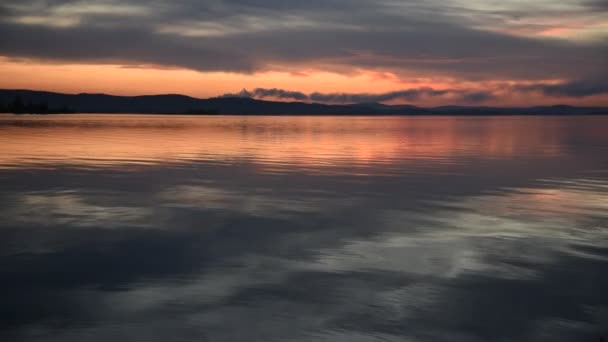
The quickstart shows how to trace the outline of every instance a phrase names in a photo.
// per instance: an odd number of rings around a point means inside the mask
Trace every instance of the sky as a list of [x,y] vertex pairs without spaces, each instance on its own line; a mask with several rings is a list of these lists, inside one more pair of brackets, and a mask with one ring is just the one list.
[[495,105],[508,106],[553,104],[608,105],[608,0],[337,0],[286,1],[282,0],[195,0],[173,1],[149,0],[1,0],[0,9],[0,89],[31,89],[75,93],[104,93],[127,95],[178,93],[198,97],[234,95],[273,100],[337,103],[378,102],[391,104],[404,103],[419,105]]

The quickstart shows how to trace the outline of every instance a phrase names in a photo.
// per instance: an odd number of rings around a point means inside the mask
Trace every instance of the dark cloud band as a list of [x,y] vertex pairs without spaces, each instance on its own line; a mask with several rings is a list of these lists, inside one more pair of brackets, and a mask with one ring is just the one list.
[[[508,15],[447,5],[443,2],[414,0],[408,2],[349,0],[316,0],[303,2],[265,1],[140,1],[68,1],[6,0],[0,7],[0,55],[8,56],[84,62],[141,63],[181,67],[203,71],[225,71],[246,73],[271,70],[278,65],[283,70],[298,70],[302,67],[335,71],[365,69],[389,70],[398,74],[412,73],[456,77],[470,79],[574,79],[607,71],[608,46],[605,41],[573,42],[517,36],[492,30],[484,30],[479,27],[507,19]],[[580,2],[584,11],[597,11],[604,1]],[[523,11],[515,6],[509,13]]]
[[496,86],[496,89],[485,90],[447,89],[434,89],[429,87],[415,88],[376,94],[368,93],[327,93],[315,92],[308,94],[302,92],[273,88],[269,89],[263,88],[257,88],[250,91],[245,89],[237,93],[230,93],[222,96],[226,97],[243,97],[261,99],[270,98],[274,99],[304,101],[326,103],[338,103],[342,104],[353,103],[366,103],[400,101],[414,102],[426,98],[446,98],[458,103],[480,103],[498,98],[500,95],[518,93],[522,94],[537,93],[547,96],[577,98],[608,94],[608,83],[604,80],[575,80],[577,81],[548,84],[544,83],[511,86],[507,85]]

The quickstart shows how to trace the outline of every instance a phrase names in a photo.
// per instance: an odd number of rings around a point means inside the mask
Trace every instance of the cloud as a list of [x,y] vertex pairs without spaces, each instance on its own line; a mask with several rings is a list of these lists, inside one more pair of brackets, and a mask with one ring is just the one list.
[[352,103],[379,102],[384,102],[396,100],[416,101],[417,100],[424,96],[434,97],[446,95],[452,91],[445,90],[437,90],[430,88],[417,88],[378,94],[358,93],[359,94],[339,93],[332,93],[326,94],[315,92],[310,95],[310,99],[314,101],[325,102]]
[[368,103],[398,101],[416,101],[422,98],[431,97],[429,98],[438,97],[450,96],[459,100],[463,100],[467,102],[479,102],[494,98],[491,92],[459,90],[454,89],[440,90],[426,87],[374,94],[370,93],[326,93],[314,92],[310,94],[306,94],[302,92],[279,89],[275,88],[269,89],[261,88],[257,88],[251,91],[244,89],[237,93],[231,93],[223,95],[223,97],[244,97],[261,99],[268,98],[287,100],[308,101],[326,103]]
[[271,97],[283,99],[306,100],[310,97],[302,92],[294,91],[288,91],[281,89],[273,88],[271,89],[257,88],[252,92],[252,97],[261,97],[259,98],[267,97]]
[[606,11],[608,11],[608,0],[590,0],[585,3],[585,4],[595,10]]
[[[148,182],[133,182],[133,178],[157,179],[160,169],[152,168],[135,174],[72,170],[92,187],[85,197],[87,204],[108,201],[107,195],[120,206],[135,202],[169,214],[150,223],[167,229],[134,229],[106,230],[103,226],[80,229],[69,223],[44,228],[34,223],[2,229],[1,246],[14,249],[0,255],[6,280],[1,293],[4,333],[15,333],[15,340],[31,341],[41,336],[57,340],[78,341],[91,335],[93,340],[132,340],[133,336],[149,336],[149,340],[169,340],[179,336],[203,336],[211,340],[282,340],[305,341],[317,330],[329,341],[342,332],[349,342],[353,336],[386,336],[396,341],[417,335],[439,340],[447,334],[459,341],[474,341],[484,335],[513,340],[543,340],[535,337],[551,332],[560,332],[557,341],[580,340],[604,325],[588,311],[601,310],[607,283],[604,234],[600,228],[581,232],[575,227],[601,227],[601,217],[573,217],[569,210],[555,211],[564,203],[547,198],[545,190],[537,188],[536,173],[568,176],[573,172],[539,159],[513,166],[528,173],[506,172],[500,160],[444,165],[446,172],[428,173],[427,168],[410,170],[406,178],[402,173],[370,178],[364,185],[352,187],[358,177],[324,177],[287,174],[287,183],[271,175],[262,177],[244,164],[224,165],[219,173],[207,172],[214,167],[204,161],[192,168],[178,168],[175,175],[150,187]],[[273,191],[263,191],[273,203],[288,202],[291,194],[299,193],[306,202],[316,202],[310,194],[321,194],[329,203],[309,212],[281,220],[267,214],[278,209],[272,204],[263,213],[245,214],[239,201],[213,209],[205,207],[211,193],[214,202],[239,188],[241,199],[259,192],[262,186]],[[583,213],[595,208],[593,187],[586,188],[570,177],[567,184],[540,183],[580,197],[576,207]],[[15,186],[0,198],[35,187],[56,187],[56,172],[40,170],[36,182],[10,182]],[[550,206],[523,211],[524,216],[498,210],[519,200],[535,202],[543,198]],[[456,175],[462,175],[461,184],[437,190],[450,195],[451,201],[438,203],[428,190]],[[574,170],[583,169],[591,162],[602,165],[594,156],[569,154]],[[218,189],[186,186],[199,178],[203,169]],[[460,123],[448,129],[463,137],[470,136],[470,125]],[[579,284],[594,284],[574,292],[568,279],[576,276]],[[424,137],[438,129],[436,124],[417,127]],[[32,175],[17,169],[10,179],[25,180]],[[238,169],[248,177],[232,177]],[[180,199],[192,207],[176,206]],[[410,132],[417,125],[400,127]]]
[[[608,49],[602,41],[593,42],[561,41],[514,35],[487,26],[499,27],[516,13],[523,23],[534,22],[533,11],[515,1],[507,1],[498,8],[471,2],[454,1],[446,2],[416,0],[398,3],[389,0],[375,1],[317,0],[287,4],[278,0],[250,1],[186,1],[174,2],[133,0],[129,1],[65,1],[7,0],[0,8],[0,55],[87,63],[116,62],[133,64],[144,63],[187,68],[202,71],[226,71],[244,73],[279,69],[284,70],[320,69],[337,72],[352,72],[362,68],[390,71],[395,73],[452,76],[470,79],[519,79],[576,78],[584,74],[594,74],[603,68]],[[542,1],[533,8],[556,12],[568,10],[550,2]],[[579,6],[581,18],[594,14],[591,8]]]
[[539,91],[546,95],[551,96],[578,97],[584,97],[598,95],[608,94],[608,79],[604,79],[578,80],[571,81],[554,84],[548,84],[544,83],[521,86],[517,86],[516,89],[522,91]]
[[301,92],[274,88],[270,89],[258,88],[251,90],[244,89],[237,93],[229,93],[222,97],[243,97],[261,99],[269,98],[273,99],[302,101],[326,103],[339,103],[343,104],[354,103],[379,103],[395,101],[415,102],[424,99],[439,98],[457,103],[463,103],[476,104],[516,94],[541,93],[545,96],[556,97],[582,98],[591,96],[608,94],[608,83],[607,79],[593,78],[591,79],[582,79],[557,83],[547,83],[541,82],[522,85],[499,84],[489,87],[485,90],[473,89],[436,89],[428,87],[413,88],[382,93],[351,93],[341,92],[331,93],[313,92],[309,94]]
[[485,91],[475,91],[473,92],[464,93],[462,97],[465,103],[475,103],[484,102],[495,98],[496,96],[493,94],[489,92]]

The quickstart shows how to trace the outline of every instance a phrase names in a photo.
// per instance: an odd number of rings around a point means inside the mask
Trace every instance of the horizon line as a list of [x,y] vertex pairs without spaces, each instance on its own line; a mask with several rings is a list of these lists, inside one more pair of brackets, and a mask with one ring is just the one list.
[[75,93],[19,88],[15,89],[5,88],[0,88],[1,91],[35,92],[73,96],[84,95],[96,95],[127,98],[145,97],[162,96],[178,96],[198,100],[225,99],[245,99],[255,101],[271,103],[290,103],[309,104],[331,106],[345,106],[368,105],[380,105],[390,107],[409,106],[424,109],[444,108],[448,107],[467,108],[485,108],[508,109],[543,108],[544,107],[563,107],[580,108],[603,109],[607,109],[608,106],[581,106],[559,103],[544,105],[514,106],[499,106],[483,105],[479,106],[473,105],[457,105],[449,104],[437,106],[421,106],[409,103],[399,104],[385,104],[381,102],[357,102],[336,104],[336,103],[311,102],[301,101],[287,101],[259,99],[254,97],[240,96],[236,94],[228,94],[217,96],[208,97],[206,98],[177,93],[164,93],[150,94],[128,95],[120,95],[108,93],[93,93],[83,92]]

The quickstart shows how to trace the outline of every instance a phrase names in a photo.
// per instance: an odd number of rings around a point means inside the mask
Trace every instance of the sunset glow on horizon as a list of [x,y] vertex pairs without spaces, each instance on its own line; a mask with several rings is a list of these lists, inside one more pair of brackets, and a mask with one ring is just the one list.
[[[487,2],[473,0],[382,2],[361,2],[317,0],[304,4],[266,2],[216,1],[203,4],[172,2],[149,3],[138,0],[69,1],[9,0],[0,6],[0,89],[28,89],[70,93],[104,93],[118,95],[139,95],[176,93],[202,98],[231,94],[270,100],[335,103],[374,102],[435,106],[448,104],[518,106],[561,104],[600,106],[608,105],[608,11],[603,1],[575,0],[559,3],[543,0],[528,5],[519,1]],[[344,12],[358,13],[349,18]]]

